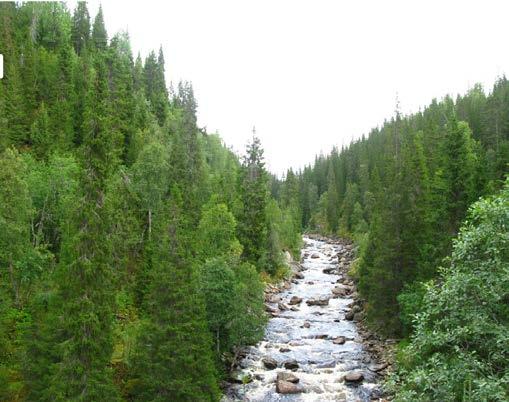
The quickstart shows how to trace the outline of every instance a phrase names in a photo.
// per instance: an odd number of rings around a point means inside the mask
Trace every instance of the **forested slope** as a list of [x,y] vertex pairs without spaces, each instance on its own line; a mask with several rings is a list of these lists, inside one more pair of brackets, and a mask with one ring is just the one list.
[[196,400],[217,400],[220,394],[218,385],[232,357],[240,347],[258,340],[264,331],[263,281],[284,273],[282,250],[299,251],[299,217],[270,197],[261,144],[254,136],[242,160],[224,146],[220,138],[197,127],[196,104],[191,83],[180,83],[168,91],[163,52],[151,52],[145,60],[132,55],[127,33],[108,36],[101,10],[91,19],[85,3],[80,2],[72,13],[61,3],[0,3],[0,50],[5,56],[5,77],[0,83],[0,375],[0,399],[5,400]]
[[401,335],[411,332],[410,313],[416,308],[423,288],[418,283],[434,278],[442,261],[451,251],[452,243],[471,203],[481,196],[492,194],[500,188],[508,171],[509,153],[509,81],[502,76],[489,94],[485,94],[479,85],[474,86],[467,94],[454,100],[448,96],[440,101],[433,100],[423,111],[405,116],[396,111],[395,116],[362,138],[339,150],[334,148],[328,156],[319,155],[313,164],[298,172],[288,171],[285,180],[274,183],[272,192],[286,205],[289,199],[298,210],[303,228],[331,234],[353,237],[360,246],[361,250],[354,274],[358,276],[360,291],[367,300],[369,320],[381,331],[389,335]]

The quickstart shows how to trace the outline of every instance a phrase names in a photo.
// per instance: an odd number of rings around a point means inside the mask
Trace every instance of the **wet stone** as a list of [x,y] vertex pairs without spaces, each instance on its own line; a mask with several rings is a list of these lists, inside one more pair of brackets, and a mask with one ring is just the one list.
[[281,394],[295,394],[304,392],[304,388],[302,385],[293,383],[288,381],[279,380],[276,384],[276,392],[280,393]]
[[338,336],[340,337],[337,337],[333,339],[333,343],[336,345],[342,345],[346,342],[346,338],[342,336]]
[[277,361],[273,358],[267,357],[262,359],[262,362],[266,369],[271,370],[277,368]]
[[364,376],[362,372],[357,371],[354,371],[347,373],[344,377],[345,382],[357,383],[362,381],[364,378]]
[[284,362],[283,361],[283,365],[286,369],[291,370],[297,370],[299,367],[299,365],[297,361],[293,359],[289,360],[288,360]]
[[290,372],[279,372],[277,375],[277,381],[286,381],[292,383],[297,383],[300,381],[298,377],[294,374]]

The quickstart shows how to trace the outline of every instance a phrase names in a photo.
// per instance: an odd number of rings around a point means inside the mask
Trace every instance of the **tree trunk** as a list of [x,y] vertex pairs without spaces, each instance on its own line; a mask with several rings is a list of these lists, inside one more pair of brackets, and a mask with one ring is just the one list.
[[151,237],[151,233],[152,219],[152,212],[150,208],[148,211],[148,231],[149,235],[148,236],[150,241]]

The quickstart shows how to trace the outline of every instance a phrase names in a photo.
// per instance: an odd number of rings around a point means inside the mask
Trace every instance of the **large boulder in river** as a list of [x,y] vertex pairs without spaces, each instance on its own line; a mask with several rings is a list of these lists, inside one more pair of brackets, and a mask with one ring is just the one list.
[[339,345],[343,345],[346,341],[346,338],[344,336],[340,336],[333,339],[333,344]]
[[323,273],[328,274],[336,274],[336,268],[334,267],[328,267],[330,268],[326,268],[322,270]]
[[319,254],[317,253],[313,253],[311,256],[312,259],[316,259],[320,258]]
[[302,298],[301,298],[297,296],[292,296],[292,298],[290,300],[288,304],[291,305],[296,305],[301,303],[302,302]]
[[307,300],[306,303],[307,305],[312,306],[325,306],[329,304],[329,297],[323,296],[321,296],[321,297],[317,299],[313,298]]
[[262,359],[262,362],[265,368],[269,370],[273,370],[273,369],[277,368],[277,362],[274,358],[268,357],[266,357]]
[[299,378],[292,373],[290,372],[279,372],[277,375],[277,381],[285,381],[296,384],[297,383],[299,382]]
[[345,314],[345,319],[349,321],[352,321],[354,317],[354,313],[351,311],[350,311]]
[[286,369],[291,370],[297,370],[299,367],[299,365],[297,361],[293,359],[291,359],[284,362],[283,361],[283,365]]
[[278,380],[276,383],[276,392],[282,394],[295,394],[304,392],[304,390],[303,386],[299,384],[295,384],[291,382],[282,380]]
[[364,378],[364,376],[362,372],[356,371],[351,371],[353,372],[348,372],[344,377],[345,382],[356,383],[361,382]]

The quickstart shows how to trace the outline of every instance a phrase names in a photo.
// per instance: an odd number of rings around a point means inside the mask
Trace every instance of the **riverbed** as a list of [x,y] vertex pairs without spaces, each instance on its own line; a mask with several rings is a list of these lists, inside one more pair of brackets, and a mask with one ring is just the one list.
[[246,356],[240,363],[240,371],[236,373],[237,378],[243,378],[249,383],[232,385],[227,400],[234,401],[321,401],[369,401],[377,398],[380,393],[377,365],[364,347],[352,317],[346,318],[351,311],[353,289],[341,283],[348,283],[337,264],[350,264],[351,246],[305,237],[300,270],[289,289],[271,296],[268,307],[274,316],[269,320],[263,341],[248,350]]

